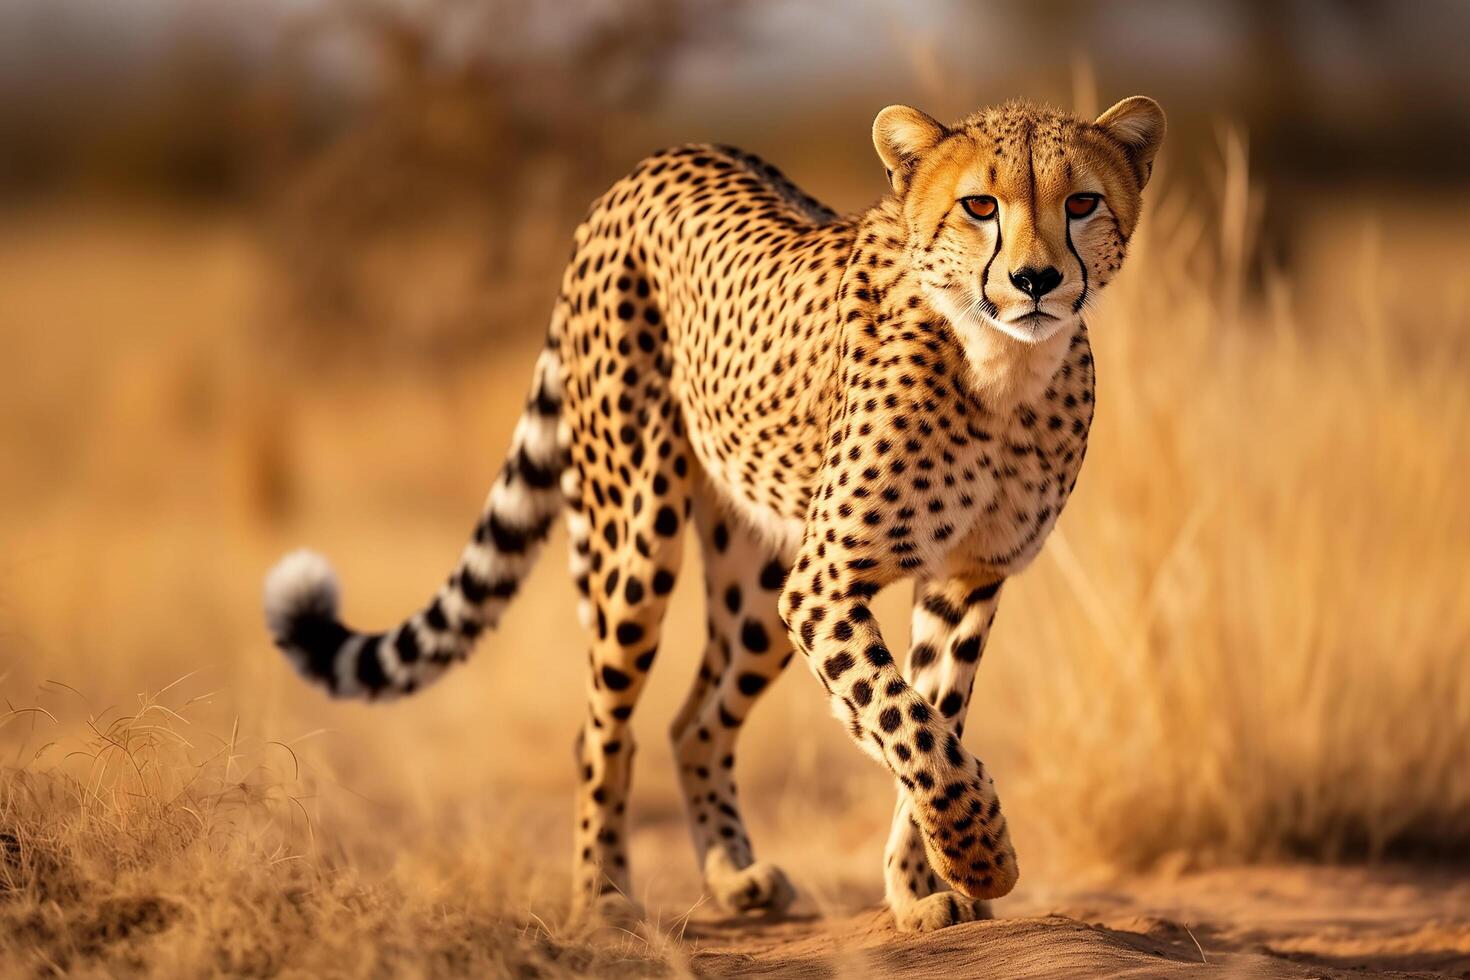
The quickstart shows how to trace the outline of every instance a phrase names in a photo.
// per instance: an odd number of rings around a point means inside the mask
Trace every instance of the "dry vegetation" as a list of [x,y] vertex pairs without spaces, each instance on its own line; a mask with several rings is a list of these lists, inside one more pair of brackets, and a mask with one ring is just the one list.
[[[698,896],[662,733],[693,665],[700,620],[694,575],[681,584],[665,665],[641,708],[635,868],[661,922],[649,936],[592,942],[564,925],[571,735],[579,718],[582,656],[570,588],[554,551],[481,655],[440,688],[391,708],[326,703],[291,677],[257,622],[258,579],[276,552],[305,539],[333,555],[345,573],[347,615],[365,625],[385,623],[420,599],[452,560],[508,434],[535,340],[423,375],[415,369],[283,380],[256,328],[268,275],[257,238],[230,222],[41,215],[0,232],[0,346],[0,436],[9,456],[0,483],[0,689],[14,710],[0,721],[0,974],[458,975],[686,972],[700,967],[697,948],[676,939]],[[967,736],[997,772],[1032,889],[1079,869],[1215,863],[1295,855],[1325,859],[1470,849],[1470,709],[1467,467],[1470,463],[1470,303],[1417,291],[1427,261],[1456,271],[1470,255],[1442,217],[1396,213],[1380,228],[1356,215],[1302,231],[1312,263],[1246,288],[1255,208],[1239,145],[1227,139],[1219,201],[1194,199],[1163,178],[1143,236],[1093,328],[1102,387],[1091,455],[1075,499],[1042,560],[1008,593]],[[838,911],[878,900],[878,861],[891,802],[889,784],[847,745],[798,666],[758,713],[741,762],[757,846],[791,870],[818,911]],[[903,594],[884,595],[880,609],[896,641],[903,636]]]
[[199,733],[162,693],[141,696],[135,712],[88,715],[85,736],[69,741],[62,767],[22,767],[6,773],[0,804],[0,841],[5,861],[0,879],[0,954],[19,973],[195,975],[212,972],[258,976],[288,971],[313,976],[375,974],[579,976],[591,968],[602,974],[661,972],[671,956],[649,941],[589,945],[574,934],[553,935],[536,914],[514,911],[527,897],[515,891],[524,869],[508,837],[496,835],[452,853],[431,844],[417,848],[383,874],[362,874],[340,844],[312,837],[296,753],[287,744]]

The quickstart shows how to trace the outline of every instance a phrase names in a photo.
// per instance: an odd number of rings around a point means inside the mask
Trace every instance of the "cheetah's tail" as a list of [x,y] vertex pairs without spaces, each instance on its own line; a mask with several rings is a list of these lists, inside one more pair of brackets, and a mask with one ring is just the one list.
[[425,608],[385,633],[363,634],[344,626],[338,618],[339,590],[335,573],[324,557],[304,549],[285,556],[265,578],[265,619],[276,644],[304,677],[338,697],[389,697],[410,693],[439,678],[451,664],[468,657],[480,632],[493,626],[528,573],[563,503],[558,481],[565,464],[565,449],[557,442],[562,393],[560,362],[552,344],[538,358],[530,398],[514,433],[510,451],[456,567]]

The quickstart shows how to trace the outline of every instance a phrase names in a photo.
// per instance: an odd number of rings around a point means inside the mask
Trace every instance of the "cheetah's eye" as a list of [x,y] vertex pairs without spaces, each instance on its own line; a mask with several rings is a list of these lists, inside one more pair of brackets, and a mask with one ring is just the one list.
[[1101,199],[1100,194],[1072,194],[1067,200],[1065,205],[1068,216],[1076,218],[1085,217],[1093,213]]
[[961,202],[967,212],[972,216],[981,220],[987,220],[995,217],[998,210],[998,204],[994,197],[987,195],[980,195],[962,198]]

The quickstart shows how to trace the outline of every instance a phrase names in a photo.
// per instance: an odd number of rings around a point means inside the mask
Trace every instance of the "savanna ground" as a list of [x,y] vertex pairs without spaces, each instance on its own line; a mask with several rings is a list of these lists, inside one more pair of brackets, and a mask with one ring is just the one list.
[[[456,555],[506,445],[537,343],[538,322],[516,323],[493,348],[428,369],[393,359],[300,371],[261,323],[276,316],[269,242],[230,217],[48,208],[14,215],[0,229],[0,694],[0,975],[869,975],[1173,975],[1222,968],[1255,975],[1318,976],[1377,970],[1470,977],[1470,622],[1470,303],[1462,213],[1437,206],[1312,211],[1290,273],[1247,283],[1256,208],[1240,144],[1227,138],[1214,198],[1160,180],[1128,267],[1092,323],[1101,389],[1089,460],[1073,500],[1040,560],[1010,588],[978,684],[967,739],[992,768],[1009,811],[1024,875],[996,919],[925,937],[899,937],[877,906],[892,787],[834,725],[801,664],[762,703],[741,745],[741,787],[758,849],[791,872],[804,898],[788,922],[725,920],[700,898],[664,731],[693,671],[702,630],[696,557],[685,568],[662,661],[639,708],[633,860],[652,920],[641,935],[585,935],[567,920],[572,734],[581,715],[584,653],[558,537],[498,632],[444,684],[392,707],[331,703],[298,681],[266,640],[259,611],[260,577],[283,549],[309,542],[338,563],[350,622],[385,626],[425,597]],[[380,269],[404,309],[432,308],[461,244],[451,229],[414,247],[446,261]],[[906,592],[880,598],[886,630],[903,642]],[[820,174],[793,172],[822,195]]]

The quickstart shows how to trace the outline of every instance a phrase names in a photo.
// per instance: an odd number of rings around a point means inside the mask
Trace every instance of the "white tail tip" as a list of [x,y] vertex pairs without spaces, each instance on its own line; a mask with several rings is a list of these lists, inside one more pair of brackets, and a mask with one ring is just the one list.
[[264,591],[265,616],[272,635],[279,640],[290,636],[293,624],[305,616],[336,619],[340,595],[337,577],[329,562],[320,554],[304,549],[286,554],[266,576]]

